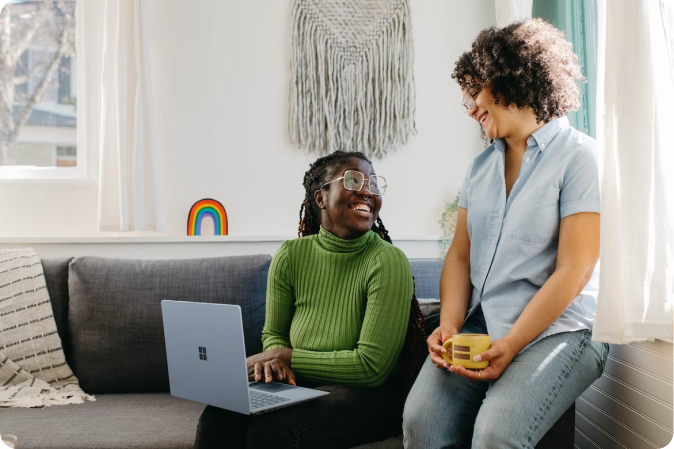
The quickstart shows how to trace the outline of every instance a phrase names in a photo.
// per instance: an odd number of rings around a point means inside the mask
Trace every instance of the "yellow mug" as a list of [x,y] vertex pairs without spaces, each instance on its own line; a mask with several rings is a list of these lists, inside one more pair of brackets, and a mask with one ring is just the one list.
[[450,358],[448,353],[443,353],[442,356],[449,364],[462,366],[469,369],[484,369],[489,365],[489,361],[484,361],[476,362],[472,359],[477,355],[489,349],[491,344],[490,338],[488,334],[478,334],[463,333],[453,335],[453,337],[444,342],[443,347],[448,350],[451,345],[453,358]]

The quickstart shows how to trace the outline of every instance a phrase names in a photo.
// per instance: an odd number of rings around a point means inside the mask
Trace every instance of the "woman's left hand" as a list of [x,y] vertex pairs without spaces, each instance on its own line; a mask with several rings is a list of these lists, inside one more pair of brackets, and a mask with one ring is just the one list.
[[287,367],[291,367],[291,362],[293,350],[290,348],[277,348],[251,356],[247,358],[247,367],[249,378],[252,378],[256,366],[259,362],[263,366],[268,362],[277,359],[281,360]]
[[477,355],[473,361],[481,361],[490,360],[489,366],[481,370],[472,370],[456,365],[450,365],[448,370],[470,380],[487,381],[492,381],[497,380],[511,362],[516,353],[512,347],[504,339],[500,339],[493,342],[490,349]]
[[253,368],[253,372],[248,372],[249,381],[264,381],[265,383],[269,383],[275,381],[288,383],[293,386],[297,385],[295,375],[285,363],[280,359],[274,359],[264,362],[256,362]]

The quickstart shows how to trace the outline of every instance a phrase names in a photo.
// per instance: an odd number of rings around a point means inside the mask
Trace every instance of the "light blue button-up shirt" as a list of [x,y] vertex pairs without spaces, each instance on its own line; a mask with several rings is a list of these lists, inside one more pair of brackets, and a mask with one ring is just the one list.
[[[554,272],[558,250],[558,240],[560,221],[567,216],[582,212],[600,212],[600,200],[594,140],[569,126],[567,117],[551,121],[540,128],[529,137],[518,177],[507,198],[505,184],[505,140],[498,139],[472,161],[464,182],[458,205],[467,210],[467,223],[471,246],[470,255],[472,294],[467,318],[481,306],[492,341],[502,338],[507,334],[533,297]],[[592,328],[596,305],[596,297],[585,291],[577,296],[557,320],[531,343],[556,333]]]

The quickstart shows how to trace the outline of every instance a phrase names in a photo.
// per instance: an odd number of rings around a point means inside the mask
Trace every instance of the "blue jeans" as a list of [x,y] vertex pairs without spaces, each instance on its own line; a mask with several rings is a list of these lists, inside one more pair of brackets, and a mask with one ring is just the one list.
[[[493,382],[472,381],[437,367],[427,359],[406,401],[403,416],[404,448],[471,448],[477,449],[533,448],[551,427],[581,394],[602,374],[608,354],[608,345],[591,341],[591,330],[556,333],[539,341],[513,359],[500,378]],[[481,312],[471,316],[461,329],[461,333],[488,333]]]

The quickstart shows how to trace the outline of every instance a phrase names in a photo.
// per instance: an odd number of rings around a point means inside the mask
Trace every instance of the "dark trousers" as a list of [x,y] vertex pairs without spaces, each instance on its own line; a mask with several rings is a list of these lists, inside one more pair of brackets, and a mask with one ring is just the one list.
[[[406,390],[398,376],[392,376],[382,387],[364,388],[334,385],[316,387],[331,394],[307,402],[260,415],[245,415],[210,406],[205,409],[199,421],[194,449],[253,448],[348,448],[384,439],[401,434],[402,415]],[[299,381],[300,386],[309,386],[306,382]]]

